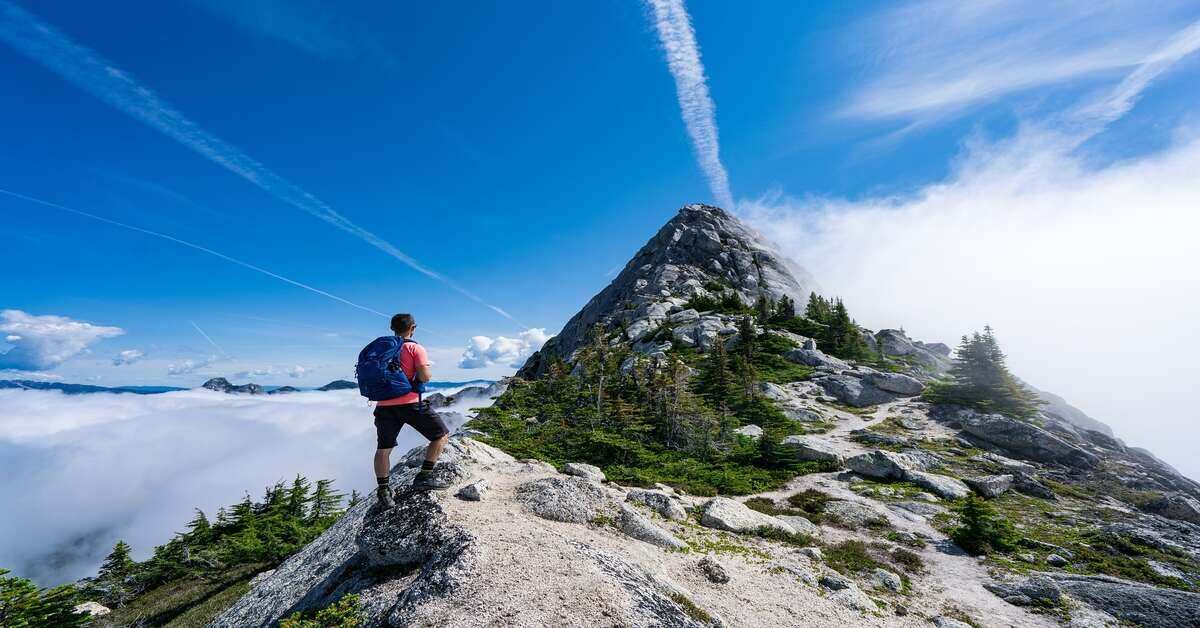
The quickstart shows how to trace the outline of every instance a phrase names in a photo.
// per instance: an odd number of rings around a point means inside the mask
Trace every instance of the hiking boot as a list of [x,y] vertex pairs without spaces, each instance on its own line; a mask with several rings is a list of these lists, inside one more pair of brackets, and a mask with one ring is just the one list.
[[388,485],[381,485],[377,487],[377,496],[380,507],[385,510],[394,507],[395,503],[392,491]]
[[450,479],[441,474],[436,474],[432,471],[422,470],[415,477],[412,484],[412,488],[416,490],[438,490],[448,488],[453,483]]

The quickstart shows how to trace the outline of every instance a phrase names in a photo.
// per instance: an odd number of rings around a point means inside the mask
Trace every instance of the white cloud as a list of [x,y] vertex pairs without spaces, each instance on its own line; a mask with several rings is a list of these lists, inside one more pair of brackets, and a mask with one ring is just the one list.
[[93,50],[74,41],[65,34],[28,11],[4,0],[0,0],[0,41],[5,41],[20,53],[52,70],[74,85],[160,132],[284,202],[360,239],[418,272],[449,287],[463,296],[519,324],[511,315],[398,249],[394,245],[343,216],[330,205],[277,173],[233,145],[211,134],[162,99],[153,91]]
[[146,355],[140,350],[132,349],[122,351],[112,359],[112,364],[115,366],[119,366],[133,364],[143,359]]
[[[259,499],[264,486],[300,473],[312,478],[335,478],[338,489],[368,491],[375,483],[368,462],[375,448],[370,412],[356,390],[249,397],[194,390],[159,395],[101,394],[66,396],[56,392],[0,390],[0,448],[5,470],[0,476],[0,502],[6,506],[0,521],[0,565],[49,586],[92,574],[117,538],[132,543],[136,558],[146,558],[154,545],[165,542],[187,522],[196,506],[212,517],[217,507],[238,501],[246,490]],[[410,428],[401,431],[399,453],[426,442]]]
[[471,338],[458,363],[459,368],[468,369],[476,369],[496,365],[506,365],[518,369],[527,358],[540,348],[550,336],[543,328],[533,328],[520,333],[517,338],[477,336]]
[[167,366],[167,374],[170,376],[178,376],[191,374],[207,367],[217,360],[216,356],[212,356],[207,358],[195,359],[185,359],[177,363],[172,363]]
[[259,368],[249,369],[237,372],[231,376],[236,380],[243,380],[258,377],[262,377],[278,375],[285,375],[294,379],[302,378],[312,370],[300,365],[293,366],[270,366]]
[[0,311],[0,332],[5,333],[5,341],[13,347],[0,355],[0,369],[39,371],[51,369],[86,350],[91,345],[103,339],[122,335],[125,331],[118,327],[96,325],[56,315],[32,315],[20,310],[8,309]]
[[855,117],[880,118],[943,115],[1008,94],[1033,88],[1069,84],[1085,79],[1119,79],[1126,70],[1148,61],[1181,26],[1200,18],[1196,3],[1179,0],[1152,3],[1120,2],[1009,0],[986,2],[959,2],[955,0],[929,0],[905,4],[879,14],[850,32],[848,49],[863,63],[867,79],[851,96],[841,113]]
[[873,328],[902,326],[917,338],[954,343],[961,334],[990,324],[996,328],[1016,373],[1036,386],[1058,394],[1114,427],[1118,434],[1155,451],[1194,477],[1200,477],[1200,467],[1192,453],[1200,418],[1189,396],[1199,373],[1192,357],[1200,352],[1195,322],[1200,316],[1200,278],[1194,238],[1199,231],[1200,138],[1184,138],[1162,153],[1094,169],[1054,135],[1027,130],[1016,138],[996,144],[975,142],[951,177],[905,196],[861,200],[766,198],[742,204],[740,212],[823,281],[828,290],[844,297],[858,321]]
[[666,56],[668,67],[675,81],[681,113],[692,142],[697,159],[717,203],[727,208],[734,207],[727,172],[719,156],[719,135],[715,117],[715,105],[710,95],[697,41],[683,0],[647,0],[653,12],[653,20]]

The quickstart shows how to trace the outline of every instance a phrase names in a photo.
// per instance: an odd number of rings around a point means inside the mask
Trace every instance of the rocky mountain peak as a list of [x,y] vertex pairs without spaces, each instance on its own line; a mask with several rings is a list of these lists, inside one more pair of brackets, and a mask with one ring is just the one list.
[[686,205],[639,250],[610,284],[590,300],[521,370],[520,375],[529,376],[540,373],[549,357],[567,358],[584,343],[591,328],[599,322],[610,328],[625,324],[627,339],[636,341],[669,314],[680,311],[689,299],[699,296],[713,297],[732,292],[747,304],[753,304],[761,295],[776,301],[785,295],[802,304],[817,284],[809,273],[783,254],[764,237],[721,208],[702,204]]

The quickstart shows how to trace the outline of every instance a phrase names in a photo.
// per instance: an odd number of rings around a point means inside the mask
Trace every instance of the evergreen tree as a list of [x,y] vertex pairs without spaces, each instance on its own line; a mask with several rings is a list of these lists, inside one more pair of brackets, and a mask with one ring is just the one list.
[[738,327],[738,350],[742,358],[748,362],[752,362],[755,356],[757,347],[757,339],[754,330],[753,319],[749,316],[744,316],[739,320]]
[[187,525],[188,532],[186,534],[192,541],[201,542],[206,541],[212,532],[212,527],[204,512],[197,507],[194,511],[194,517]]
[[352,490],[349,496],[347,504],[347,508],[352,508],[360,502],[362,498],[360,493],[356,490]]
[[835,301],[829,321],[829,340],[832,353],[845,359],[861,360],[868,356],[869,350],[858,326],[851,318],[843,301],[839,298]]
[[1019,418],[1028,418],[1036,413],[1039,403],[1033,393],[1020,384],[1007,368],[1006,359],[989,325],[982,333],[977,332],[969,336],[963,336],[948,374],[948,382],[932,387],[929,393],[930,400],[942,403],[952,403],[1000,413]]
[[337,492],[332,488],[333,480],[323,479],[317,481],[312,498],[312,504],[309,521],[318,521],[335,516],[339,514],[344,494]]
[[131,546],[119,539],[100,567],[97,577],[106,592],[105,601],[115,607],[123,606],[132,594],[131,587],[131,580],[136,564],[131,557]]
[[719,413],[722,419],[728,418],[731,401],[735,398],[737,391],[730,365],[729,357],[723,342],[717,342],[709,352],[701,368],[697,382],[699,394]]
[[805,317],[819,323],[827,324],[831,321],[832,309],[830,302],[814,292],[811,292],[805,311]]
[[774,314],[771,318],[776,321],[786,321],[796,317],[795,302],[788,296],[784,294],[779,301],[776,306]]
[[288,517],[295,519],[301,519],[305,517],[308,504],[310,499],[309,492],[311,488],[311,483],[301,475],[297,474],[291,486],[287,491],[286,496],[286,509]]
[[968,552],[975,555],[987,554],[993,551],[1008,551],[1014,548],[1017,534],[1009,522],[984,500],[974,495],[970,495],[956,509],[959,516],[959,524],[950,534],[951,538],[961,547]]
[[757,300],[755,306],[755,311],[758,318],[764,324],[770,319],[775,309],[774,304],[764,295],[760,295]]
[[68,628],[87,625],[90,621],[88,614],[75,612],[74,607],[79,601],[77,591],[69,585],[60,586],[50,590],[40,589],[31,581],[27,579],[8,575],[8,570],[0,568],[0,626],[28,628],[47,626]]

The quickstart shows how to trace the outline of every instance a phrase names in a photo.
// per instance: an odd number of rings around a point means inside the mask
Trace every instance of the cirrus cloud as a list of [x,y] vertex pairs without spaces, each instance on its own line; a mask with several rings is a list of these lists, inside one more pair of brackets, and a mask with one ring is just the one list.
[[85,351],[91,345],[104,339],[122,335],[125,331],[118,327],[97,325],[57,315],[33,315],[17,309],[0,310],[0,333],[4,333],[4,340],[13,347],[5,353],[0,353],[0,369],[8,369],[28,371],[42,371],[52,369],[67,360]]

